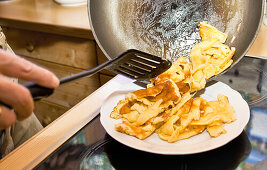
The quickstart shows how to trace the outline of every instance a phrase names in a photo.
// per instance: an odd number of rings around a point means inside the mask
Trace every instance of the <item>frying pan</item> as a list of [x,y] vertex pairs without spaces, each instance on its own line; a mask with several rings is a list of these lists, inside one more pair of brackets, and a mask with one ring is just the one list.
[[108,59],[114,58],[126,50],[133,48],[174,61],[180,56],[188,57],[191,48],[196,44],[201,41],[197,24],[202,21],[206,21],[228,35],[228,38],[225,44],[231,47],[236,47],[236,52],[233,58],[233,64],[229,69],[235,65],[247,52],[257,36],[261,23],[264,10],[264,0],[197,0],[199,1],[189,0],[89,0],[88,5],[89,19],[94,36],[97,43]]

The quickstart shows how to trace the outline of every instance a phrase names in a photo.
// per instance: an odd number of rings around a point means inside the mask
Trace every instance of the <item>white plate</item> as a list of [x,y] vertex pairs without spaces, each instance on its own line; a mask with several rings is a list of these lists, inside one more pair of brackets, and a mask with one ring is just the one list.
[[189,154],[198,153],[211,150],[219,147],[229,142],[241,134],[248,122],[250,117],[250,111],[247,103],[238,92],[234,90],[227,85],[220,82],[218,82],[206,88],[204,93],[199,96],[209,101],[213,100],[217,100],[217,95],[220,94],[226,95],[229,99],[230,105],[234,107],[237,120],[229,124],[225,124],[224,126],[228,133],[223,134],[216,138],[211,138],[206,130],[202,133],[198,135],[192,137],[188,139],[181,140],[174,143],[169,143],[160,139],[156,133],[153,134],[144,140],[140,140],[132,136],[127,135],[123,133],[117,132],[115,129],[115,124],[120,123],[121,119],[117,120],[110,117],[110,114],[115,106],[117,105],[118,101],[124,98],[127,93],[131,92],[142,88],[132,83],[127,86],[124,86],[110,95],[105,101],[101,109],[100,114],[100,120],[103,126],[109,135],[119,142],[128,146],[136,149],[153,153],[173,155]]

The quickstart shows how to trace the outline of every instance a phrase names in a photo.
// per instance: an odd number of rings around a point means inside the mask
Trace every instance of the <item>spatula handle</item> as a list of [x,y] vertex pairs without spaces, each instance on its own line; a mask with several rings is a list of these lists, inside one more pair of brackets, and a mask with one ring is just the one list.
[[[35,102],[36,101],[42,99],[42,98],[50,96],[54,91],[54,89],[48,88],[41,86],[34,82],[27,82],[21,85],[25,86],[24,87],[28,88]],[[114,62],[114,58],[113,60],[109,60],[101,64],[96,67],[89,70],[65,77],[64,77],[60,79],[60,85],[65,83],[73,81],[78,79],[81,78],[92,75],[98,72],[103,69],[109,65],[113,62]],[[9,108],[12,109],[12,107],[7,104],[0,102],[0,104]]]
[[36,101],[41,99],[42,98],[50,96],[54,91],[55,90],[51,88],[47,88],[39,85],[33,82],[27,82],[22,85],[27,88],[28,88],[31,94],[33,99]]
[[[105,68],[108,68],[110,65],[124,56],[124,53],[120,55],[97,66],[91,69],[75,74],[65,77],[61,78],[60,81],[60,85],[65,83],[69,82],[85,77],[90,76],[100,71]],[[24,87],[28,88],[31,94],[33,99],[36,101],[49,96],[54,92],[54,89],[43,87],[34,82],[27,82],[21,85],[25,86]],[[0,105],[3,105],[11,109],[12,107],[0,101]]]
[[[42,98],[49,96],[53,93],[54,89],[50,88],[48,88],[40,86],[37,84],[33,82],[27,82],[23,84],[22,85],[28,89],[29,89],[30,93],[31,93],[32,97],[35,101],[40,100]],[[11,109],[13,108],[9,105],[5,103],[1,102],[0,101],[0,105],[2,105],[10,109]]]
[[65,77],[61,78],[60,80],[60,84],[62,84],[76,80],[80,78],[81,78],[85,77],[90,76],[100,71],[108,66],[113,62],[115,61],[113,58],[112,60],[108,60],[105,62],[91,69],[75,74]]

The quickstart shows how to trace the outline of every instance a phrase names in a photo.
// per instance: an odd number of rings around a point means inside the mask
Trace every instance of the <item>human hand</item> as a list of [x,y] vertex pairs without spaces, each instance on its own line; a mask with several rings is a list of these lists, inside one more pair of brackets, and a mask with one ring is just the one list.
[[[0,129],[6,128],[12,125],[17,119],[22,120],[30,116],[33,111],[34,107],[34,103],[31,95],[28,89],[16,83],[10,81],[0,76],[0,101],[8,105],[13,106],[11,107],[15,110],[11,110],[4,106],[0,106]],[[19,78],[28,81],[33,81],[42,86],[49,88],[55,88],[59,86],[59,81],[57,77],[53,73],[30,62],[13,54],[0,50],[0,73],[6,76]]]

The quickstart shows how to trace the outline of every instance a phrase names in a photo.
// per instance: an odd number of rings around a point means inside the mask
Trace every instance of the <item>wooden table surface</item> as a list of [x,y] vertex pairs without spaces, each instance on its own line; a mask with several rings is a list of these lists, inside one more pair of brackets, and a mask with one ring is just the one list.
[[89,23],[87,9],[87,5],[80,6],[76,7],[64,7],[57,4],[52,0],[14,0],[10,1],[0,2],[0,26],[6,26],[29,30],[38,31],[66,35],[77,37],[93,39],[93,37]]

